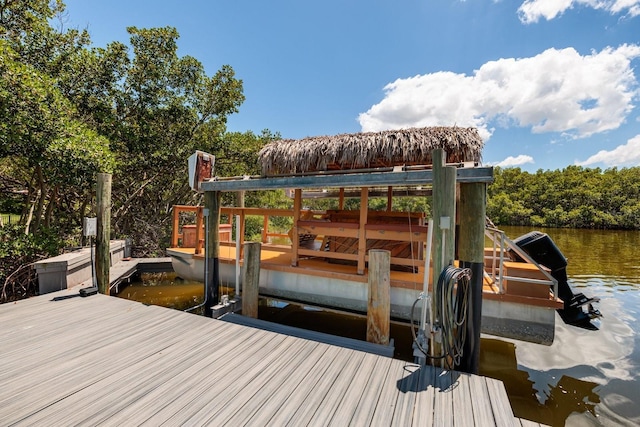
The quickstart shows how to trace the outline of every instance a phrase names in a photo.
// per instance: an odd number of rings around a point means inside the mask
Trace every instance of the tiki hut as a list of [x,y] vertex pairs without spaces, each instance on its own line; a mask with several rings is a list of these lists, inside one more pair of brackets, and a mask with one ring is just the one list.
[[476,128],[446,127],[426,127],[372,132],[313,137],[296,140],[287,139],[276,141],[265,146],[258,154],[264,176],[334,170],[373,168],[401,165],[432,165],[431,154],[433,149],[442,148],[447,152],[447,163],[480,162],[483,142]]

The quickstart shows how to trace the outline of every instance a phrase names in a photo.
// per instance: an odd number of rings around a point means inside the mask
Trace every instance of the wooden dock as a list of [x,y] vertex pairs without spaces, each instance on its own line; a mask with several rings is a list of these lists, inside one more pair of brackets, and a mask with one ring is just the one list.
[[321,425],[520,426],[539,425],[514,418],[502,382],[487,378],[420,367],[399,360],[327,344],[102,295],[81,298],[75,288],[0,306],[0,425],[235,425]]

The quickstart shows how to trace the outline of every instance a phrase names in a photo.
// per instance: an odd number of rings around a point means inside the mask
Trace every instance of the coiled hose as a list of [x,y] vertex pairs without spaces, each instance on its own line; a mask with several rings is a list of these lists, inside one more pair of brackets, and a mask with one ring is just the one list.
[[422,347],[418,341],[415,329],[414,314],[415,306],[420,299],[416,300],[412,306],[411,313],[412,334],[415,343],[422,353],[427,357],[435,360],[444,359],[448,369],[453,369],[454,366],[459,365],[463,352],[463,348],[466,337],[466,326],[469,300],[470,296],[469,287],[472,271],[467,268],[458,268],[448,265],[439,276],[438,283],[434,290],[434,325],[432,325],[432,332],[440,328],[442,332],[442,346],[443,354],[438,356],[430,356],[427,350]]

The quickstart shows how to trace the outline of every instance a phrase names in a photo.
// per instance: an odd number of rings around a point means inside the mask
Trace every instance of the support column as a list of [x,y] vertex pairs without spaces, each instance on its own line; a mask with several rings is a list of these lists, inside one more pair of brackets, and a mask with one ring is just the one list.
[[388,345],[390,337],[390,250],[371,249],[369,253],[368,286],[367,328],[367,341],[379,344]]
[[294,196],[293,218],[292,241],[292,245],[291,266],[296,267],[298,264],[298,256],[299,242],[300,240],[298,230],[298,222],[300,218],[300,213],[302,205],[302,189],[295,189]]
[[242,314],[247,317],[258,318],[258,303],[259,287],[260,265],[260,260],[261,244],[258,242],[247,242],[245,245],[245,251],[243,280],[242,303]]
[[[446,266],[453,263],[455,255],[455,232],[456,182],[457,172],[455,167],[446,167],[446,153],[441,149],[437,149],[432,152],[433,166],[433,192],[432,203],[434,227],[433,234],[432,269],[432,288],[431,309],[434,314],[437,306],[442,302],[432,297],[437,294],[436,290],[440,275]],[[431,356],[442,356],[442,346],[432,339],[431,346]],[[443,319],[433,319],[438,323]]]
[[460,194],[459,211],[460,219],[459,242],[459,250],[460,268],[471,268],[472,274],[470,285],[470,297],[467,314],[466,339],[463,349],[463,357],[459,367],[461,371],[477,374],[479,367],[480,335],[481,327],[482,296],[484,265],[484,238],[486,207],[486,184],[481,183],[460,184]]
[[96,275],[98,291],[103,294],[109,294],[110,280],[110,239],[111,197],[111,193],[112,175],[107,173],[98,173],[97,178],[97,190],[96,194],[97,210],[96,261]]
[[368,187],[361,187],[360,209],[358,237],[358,251],[357,270],[357,274],[363,275],[365,270],[365,261],[367,244],[366,241],[366,227],[368,215]]
[[434,238],[432,264],[433,268],[432,275],[432,284],[437,284],[440,275],[445,266],[449,265],[454,261],[455,253],[456,185],[456,180],[457,172],[455,167],[449,167],[445,166],[445,152],[441,149],[436,149],[433,153],[433,202]]
[[220,207],[221,193],[217,191],[205,192],[204,203],[205,210],[208,210],[208,217],[205,213],[208,232],[207,239],[205,263],[205,275],[206,279],[205,288],[205,316],[212,317],[212,306],[217,305],[220,299],[220,285],[219,264],[220,244],[219,227],[221,211]]

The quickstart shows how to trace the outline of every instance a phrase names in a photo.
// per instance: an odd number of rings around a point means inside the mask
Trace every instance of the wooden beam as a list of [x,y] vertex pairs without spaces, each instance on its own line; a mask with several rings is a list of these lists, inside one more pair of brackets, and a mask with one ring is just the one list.
[[269,220],[269,216],[265,215],[263,218],[263,223],[262,234],[261,239],[262,243],[268,243],[268,232]]
[[244,269],[243,275],[242,304],[242,314],[247,317],[258,318],[258,305],[259,287],[260,265],[260,261],[261,243],[257,242],[248,242],[244,244],[245,248]]
[[298,265],[299,234],[298,226],[298,222],[300,219],[300,214],[302,203],[302,193],[301,189],[295,189],[294,202],[294,209],[292,241],[292,248],[291,265],[295,267]]
[[179,216],[180,210],[178,209],[178,205],[173,207],[172,218],[172,228],[171,247],[178,247],[178,241],[179,221]]
[[97,189],[96,193],[97,211],[96,261],[96,277],[99,292],[103,294],[109,294],[110,289],[110,240],[111,198],[111,193],[112,175],[107,173],[98,173],[97,178]]
[[201,241],[203,237],[203,209],[202,205],[197,207],[196,216],[195,245],[195,249],[194,254],[198,254],[202,253],[203,245]]
[[[432,257],[432,294],[434,296],[439,277],[445,267],[454,261],[455,245],[455,228],[456,172],[455,168],[445,166],[446,153],[441,149],[435,149],[432,154],[434,179],[433,184],[433,196],[432,203],[434,226]],[[436,356],[441,355],[441,346],[432,340],[431,349]],[[436,306],[442,302],[431,299],[431,310],[435,313]]]
[[390,325],[390,252],[386,250],[372,249],[369,253],[368,288],[367,323],[367,341],[374,343],[385,345],[389,345]]
[[470,298],[467,315],[466,338],[463,349],[463,355],[459,369],[463,371],[477,374],[479,369],[479,359],[480,341],[484,260],[484,238],[486,207],[486,184],[480,183],[460,184],[459,216],[460,220],[459,235],[459,253],[460,267],[471,269],[472,275],[470,283]]
[[219,228],[220,218],[220,202],[221,196],[220,192],[215,191],[213,192],[205,192],[204,202],[204,206],[208,214],[206,217],[208,232],[206,249],[205,268],[206,269],[205,276],[207,277],[205,285],[206,292],[205,297],[205,315],[211,317],[212,315],[212,306],[218,304],[220,298],[219,291],[220,283],[219,266],[220,244]]
[[368,207],[368,187],[361,187],[360,210],[358,240],[358,256],[357,273],[363,275],[365,270],[366,242],[366,234],[365,227],[367,223]]
[[[205,191],[232,191],[245,190],[249,191],[290,188],[345,188],[383,186],[422,186],[433,182],[433,175],[432,170],[411,170],[407,171],[394,171],[362,173],[315,175],[309,176],[275,177],[253,177],[249,179],[221,179],[202,182],[200,187]],[[482,182],[489,183],[493,181],[493,167],[453,168],[457,170],[457,182]]]

